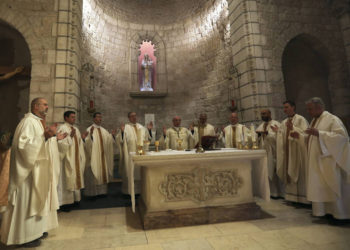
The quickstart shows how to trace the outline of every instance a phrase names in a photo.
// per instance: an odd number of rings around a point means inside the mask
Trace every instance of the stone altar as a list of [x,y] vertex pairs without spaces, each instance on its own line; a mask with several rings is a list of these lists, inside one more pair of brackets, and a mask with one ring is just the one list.
[[[262,150],[249,150],[223,149],[215,151],[207,151],[202,154],[197,154],[193,151],[172,151],[150,152],[145,155],[132,155],[131,159],[133,168],[141,168],[141,196],[138,204],[144,229],[212,223],[237,220],[258,219],[260,215],[260,208],[254,203],[254,196],[258,196],[268,201],[270,196],[268,177],[266,152]],[[129,175],[129,186],[132,196],[133,211],[135,211],[135,199],[133,193],[133,175]],[[129,172],[134,174],[134,169]]]

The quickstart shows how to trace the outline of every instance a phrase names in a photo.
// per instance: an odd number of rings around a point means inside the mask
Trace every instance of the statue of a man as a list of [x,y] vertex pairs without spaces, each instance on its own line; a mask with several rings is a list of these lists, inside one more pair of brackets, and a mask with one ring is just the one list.
[[153,91],[152,84],[152,76],[153,66],[153,62],[150,58],[148,54],[144,54],[144,59],[143,57],[141,65],[142,73],[142,82],[141,91]]

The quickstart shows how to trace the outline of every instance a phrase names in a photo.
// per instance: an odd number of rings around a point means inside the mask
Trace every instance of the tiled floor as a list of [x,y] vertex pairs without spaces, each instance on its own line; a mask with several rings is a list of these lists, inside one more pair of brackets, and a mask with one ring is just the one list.
[[234,222],[197,226],[144,231],[141,226],[138,215],[134,215],[129,208],[115,208],[88,210],[72,211],[68,213],[59,213],[59,228],[50,232],[48,238],[42,241],[42,245],[37,249],[50,249],[77,250],[81,249],[146,250],[177,250],[198,249],[202,250],[211,249],[224,249],[241,250],[252,249],[257,250],[264,249],[268,250],[281,249],[316,250],[350,250],[350,223],[342,226],[331,226],[326,219],[311,218],[310,209],[297,207],[285,204],[282,200],[272,200],[271,202],[259,201],[258,204],[268,213],[276,217],[267,219],[241,222]]

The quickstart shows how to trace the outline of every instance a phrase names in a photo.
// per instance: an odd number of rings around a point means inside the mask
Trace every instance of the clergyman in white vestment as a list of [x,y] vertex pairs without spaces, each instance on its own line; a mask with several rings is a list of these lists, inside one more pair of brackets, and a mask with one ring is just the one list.
[[194,146],[198,146],[197,145],[202,137],[205,136],[216,136],[215,127],[210,124],[207,123],[207,115],[204,113],[203,113],[199,115],[199,121],[197,126],[194,126],[194,131],[193,135],[194,139]]
[[285,200],[307,204],[311,203],[306,198],[306,164],[307,150],[304,143],[301,144],[296,140],[290,137],[290,133],[296,131],[302,134],[307,128],[309,124],[304,117],[295,113],[295,103],[291,101],[285,101],[283,104],[284,112],[288,117],[282,121],[280,128],[274,128],[277,133],[277,174],[284,184],[285,192]]
[[193,144],[194,144],[193,140],[194,140],[193,136],[189,129],[185,128],[186,127],[181,127],[181,119],[179,116],[175,116],[172,121],[174,126],[168,129],[167,130],[164,126],[163,129],[163,135],[160,139],[160,145],[162,145],[162,148],[176,150],[182,150],[191,149]]
[[276,139],[277,135],[272,128],[275,127],[280,127],[280,123],[278,121],[272,120],[271,113],[270,109],[261,110],[261,118],[263,121],[256,130],[256,132],[259,136],[259,147],[266,150],[267,154],[270,191],[271,197],[276,198],[283,197],[284,195],[283,185],[276,172]]
[[58,131],[63,133],[67,133],[69,135],[64,139],[59,141],[59,145],[61,160],[61,170],[60,179],[58,187],[59,202],[60,206],[74,203],[75,202],[79,202],[81,199],[81,195],[80,191],[84,186],[85,155],[84,143],[81,136],[79,129],[75,125],[76,115],[74,111],[66,111],[64,114],[65,123],[59,127]]
[[101,126],[102,120],[102,115],[99,111],[93,114],[93,124],[87,128],[88,135],[85,139],[86,164],[85,175],[85,184],[84,195],[88,196],[92,196],[103,195],[107,194],[107,183],[111,182],[113,178],[114,158],[113,144],[114,142],[115,130],[113,130],[112,134],[105,129]]
[[[137,114],[134,112],[129,112],[128,115],[129,123],[121,125],[121,130],[118,134],[116,140],[119,146],[121,154],[120,161],[120,170],[122,178],[122,193],[131,195],[130,194],[128,179],[130,175],[130,152],[137,152],[137,146],[143,147],[148,145],[144,145],[144,142],[150,142],[155,134],[152,134],[153,123],[151,122],[147,125],[147,129],[143,126],[137,122]],[[141,173],[139,168],[134,168],[134,189],[136,194],[140,193],[140,177]]]
[[296,132],[291,134],[291,136],[306,143],[308,153],[307,160],[308,171],[307,172],[307,199],[312,202],[312,212],[314,216],[323,216],[327,214],[331,215],[336,219],[350,219],[350,152],[349,137],[344,125],[339,118],[324,110],[324,104],[321,98],[315,97],[307,101],[307,110],[313,119],[310,126],[305,132],[306,136]]
[[251,135],[250,131],[247,127],[243,125],[238,123],[239,120],[238,115],[235,111],[230,115],[229,120],[231,124],[222,129],[222,132],[219,138],[224,144],[226,149],[227,148],[236,148],[240,145],[244,146],[244,145],[248,144],[249,140],[251,140]]
[[46,232],[58,226],[57,215],[58,204],[57,185],[60,167],[57,141],[65,138],[66,134],[58,133],[56,137],[57,123],[46,128],[45,119],[48,108],[48,102],[43,98],[35,98],[31,104],[31,113],[27,113],[16,128],[12,146],[9,189],[9,203],[4,214],[1,229],[1,242],[7,245],[18,244],[25,244],[26,247],[35,247],[40,245],[40,237]]

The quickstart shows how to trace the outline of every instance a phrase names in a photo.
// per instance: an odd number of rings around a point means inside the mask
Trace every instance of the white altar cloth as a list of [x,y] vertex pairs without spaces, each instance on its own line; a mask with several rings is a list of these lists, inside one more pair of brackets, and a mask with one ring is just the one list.
[[137,155],[133,152],[130,153],[130,170],[128,177],[129,191],[131,195],[132,207],[132,211],[135,212],[135,201],[134,178],[135,168],[141,168],[144,164],[148,166],[153,162],[168,160],[171,161],[177,160],[196,161],[210,159],[214,159],[221,160],[219,159],[246,160],[251,160],[252,164],[252,175],[253,195],[268,201],[270,200],[270,191],[268,178],[267,159],[267,155],[265,150],[240,150],[231,148],[224,148],[220,150],[206,151],[203,153],[196,153],[195,150],[187,151],[168,150],[157,152],[147,152],[146,155]]

